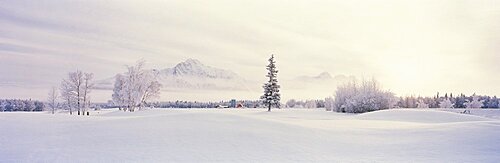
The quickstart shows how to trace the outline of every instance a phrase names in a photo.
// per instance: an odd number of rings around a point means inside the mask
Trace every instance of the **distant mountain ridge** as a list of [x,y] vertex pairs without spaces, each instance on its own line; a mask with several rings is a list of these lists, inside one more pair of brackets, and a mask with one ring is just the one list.
[[357,79],[353,76],[348,76],[339,74],[339,75],[332,76],[330,73],[326,72],[323,72],[316,76],[301,76],[294,78],[294,81],[297,82],[321,82],[328,81],[333,82],[342,83],[355,80]]
[[164,69],[160,71],[160,75],[164,77],[174,77],[187,76],[204,78],[221,79],[233,79],[240,78],[237,74],[231,71],[212,67],[204,65],[199,61],[195,59],[188,59],[185,61],[177,64],[175,67],[171,68]]
[[330,80],[334,78],[330,75],[331,74],[327,72],[323,72],[318,75],[316,76],[300,76],[295,78],[296,81],[304,81],[304,82],[308,81],[325,80]]
[[[228,89],[235,90],[246,89],[245,84],[245,80],[237,74],[231,71],[214,67],[208,66],[195,59],[188,59],[184,61],[177,64],[173,67],[159,70],[150,70],[153,71],[158,71],[158,79],[163,86],[163,89]],[[97,82],[96,87],[98,89],[113,89],[114,77],[106,79]]]
[[214,67],[208,66],[195,59],[187,59],[186,61],[179,63],[175,66],[171,68],[167,68],[160,71],[159,75],[159,79],[164,86],[164,88],[171,89],[227,89],[234,90],[245,89],[244,85],[245,80],[237,74],[231,71]]

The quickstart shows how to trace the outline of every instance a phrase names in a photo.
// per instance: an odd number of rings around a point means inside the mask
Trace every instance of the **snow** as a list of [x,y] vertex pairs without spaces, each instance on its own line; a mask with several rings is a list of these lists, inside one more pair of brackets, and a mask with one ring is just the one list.
[[484,117],[496,119],[500,119],[500,109],[488,109],[470,108],[466,108],[468,109],[462,108],[456,108],[452,109],[437,109],[437,110],[453,112],[458,113],[462,112],[465,110],[470,111],[471,116],[472,115],[475,115]]
[[394,109],[361,114],[344,114],[315,109],[274,109],[272,113],[261,109],[154,109],[131,113],[114,110],[104,110],[92,113],[91,117],[73,116],[62,113],[53,115],[45,112],[39,113],[0,113],[0,162],[498,162],[500,158],[500,120],[472,115],[468,115],[429,109],[422,110],[414,109]]
[[408,122],[431,123],[443,123],[458,122],[481,121],[490,121],[491,119],[486,118],[478,116],[470,115],[466,114],[462,115],[456,113],[441,111],[432,110],[412,109],[393,109],[389,110],[383,110],[375,112],[371,112],[363,114],[358,116],[358,118],[368,120],[384,120],[389,121]]

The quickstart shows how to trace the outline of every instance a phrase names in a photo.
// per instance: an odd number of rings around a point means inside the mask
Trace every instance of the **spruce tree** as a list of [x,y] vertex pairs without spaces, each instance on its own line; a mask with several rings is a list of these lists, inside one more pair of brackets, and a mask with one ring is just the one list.
[[263,87],[264,89],[264,94],[265,95],[261,96],[261,100],[263,100],[264,105],[268,106],[268,111],[271,111],[271,107],[274,106],[279,108],[280,106],[280,95],[279,90],[280,86],[278,84],[277,75],[278,71],[275,64],[274,55],[272,55],[270,59],[267,61],[269,61],[269,65],[267,66],[268,74],[266,75],[269,79],[267,83],[265,83]]

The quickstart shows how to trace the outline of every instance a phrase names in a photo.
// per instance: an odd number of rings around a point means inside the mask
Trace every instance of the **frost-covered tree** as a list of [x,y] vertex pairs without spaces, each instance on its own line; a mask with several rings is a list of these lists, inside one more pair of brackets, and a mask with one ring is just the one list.
[[82,100],[82,107],[83,115],[85,115],[85,113],[90,104],[90,99],[89,95],[91,92],[94,86],[93,79],[93,73],[84,73],[83,77],[82,94],[83,99]]
[[296,104],[296,100],[295,99],[291,99],[286,102],[286,107],[290,108],[294,108]]
[[15,110],[18,111],[25,111],[26,105],[25,101],[20,100],[16,100],[15,103]]
[[277,75],[278,71],[275,64],[274,55],[273,55],[268,59],[269,63],[267,66],[268,74],[266,75],[269,79],[267,83],[265,83],[263,87],[264,89],[264,94],[265,95],[261,96],[261,101],[262,99],[264,105],[268,106],[268,111],[271,111],[271,108],[274,106],[279,108],[280,106],[280,98],[281,100],[279,88],[280,90],[280,85],[278,85]]
[[315,108],[317,108],[317,104],[315,100],[307,100],[305,103],[305,107],[310,109]]
[[68,111],[69,109],[69,113],[71,116],[73,112],[73,108],[76,100],[76,95],[71,85],[68,81],[64,79],[61,83],[60,90],[60,97],[64,102],[64,106]]
[[140,90],[142,93],[142,94],[140,102],[139,107],[147,106],[149,101],[153,99],[156,99],[160,97],[160,90],[162,86],[158,81],[156,71],[149,71],[144,75],[143,80],[144,78],[143,85]]
[[325,98],[325,109],[328,111],[334,111],[334,98],[330,97],[326,97],[328,98]]
[[470,101],[468,101],[463,104],[467,107],[465,108],[479,108],[483,107],[484,103],[483,105],[484,100],[479,100],[480,97],[474,94],[472,98],[473,98],[472,101],[468,102]]
[[429,108],[429,104],[425,103],[424,100],[420,99],[417,103],[417,108]]
[[301,101],[296,101],[295,106],[295,108],[304,108],[305,106],[305,102]]
[[323,100],[315,100],[316,104],[316,108],[324,108],[325,106],[325,101]]
[[452,102],[449,98],[446,98],[440,102],[439,105],[440,108],[453,108],[454,104]]
[[34,111],[43,111],[45,108],[45,104],[43,102],[39,101],[34,101],[34,105],[35,107]]
[[114,104],[119,107],[119,110],[122,110],[123,107],[126,106],[126,101],[125,96],[126,98],[124,87],[125,89],[125,77],[121,74],[117,74],[115,77],[114,87],[113,90],[112,99]]
[[76,96],[72,98],[75,100],[76,100],[76,108],[79,116],[81,114],[82,110],[82,89],[84,81],[83,80],[84,73],[82,71],[78,70],[75,72],[70,72],[68,75],[68,79],[64,79],[63,82],[67,82],[67,84],[69,87],[69,91],[73,92],[74,93],[68,95]]
[[119,106],[123,106],[123,110],[132,112],[135,111],[136,107],[142,108],[143,106],[148,105],[148,101],[160,97],[160,90],[162,86],[157,80],[158,72],[153,70],[149,70],[145,69],[145,60],[140,60],[133,66],[127,66],[127,73],[117,75],[115,79],[115,83],[112,97],[114,102]]
[[33,101],[30,99],[31,100],[23,101],[24,103],[24,111],[28,111],[30,112],[35,110],[35,105],[34,101]]
[[334,110],[338,112],[360,113],[378,110],[385,109],[393,108],[397,102],[397,99],[394,94],[388,91],[382,91],[378,83],[375,79],[368,81],[364,80],[360,86],[354,81],[349,82],[338,87],[335,93],[334,102],[333,104],[335,109]]
[[486,108],[498,108],[499,106],[499,99],[495,96],[491,97],[491,98],[487,104],[484,104],[488,107]]
[[6,100],[0,100],[0,112],[4,112],[6,109],[6,107],[8,103]]
[[68,73],[68,77],[62,80],[60,89],[61,97],[65,102],[66,107],[68,108],[71,115],[73,107],[77,107],[76,108],[78,112],[78,115],[84,115],[85,108],[88,106],[88,100],[90,99],[89,94],[93,86],[92,80],[94,75],[91,73],[87,73],[77,70],[78,71]]
[[54,114],[55,114],[55,111],[58,105],[58,99],[59,97],[58,92],[56,87],[52,87],[49,92],[48,95],[47,103],[51,110],[51,113]]
[[466,107],[465,103],[467,102],[466,100],[466,96],[464,94],[460,94],[460,96],[457,96],[455,99],[455,103],[454,108],[464,108]]

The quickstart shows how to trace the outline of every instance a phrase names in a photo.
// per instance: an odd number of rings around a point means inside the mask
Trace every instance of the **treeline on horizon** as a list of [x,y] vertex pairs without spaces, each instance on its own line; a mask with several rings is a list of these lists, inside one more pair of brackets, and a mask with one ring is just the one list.
[[[393,108],[468,108],[467,103],[478,102],[478,107],[473,106],[469,106],[469,108],[500,108],[500,99],[496,96],[478,95],[474,94],[469,96],[462,94],[455,96],[451,93],[450,94],[446,93],[442,97],[438,92],[437,95],[432,97],[412,96],[400,96],[396,102]],[[329,107],[329,103],[335,99],[327,98],[324,100],[298,100],[292,99],[287,101],[283,106],[290,108],[322,108]],[[449,105],[442,105],[448,101]]]
[[[147,105],[147,107],[162,108],[206,108],[229,107],[234,108],[238,107],[247,108],[258,108],[263,107],[262,102],[259,100],[233,100],[227,101],[209,102],[189,101],[178,100],[174,101],[152,102]],[[101,104],[102,109],[103,108],[115,108],[119,107],[114,104],[114,103],[110,101],[109,103],[105,104]]]
[[44,111],[45,109],[45,103],[37,100],[33,100],[29,99],[28,100],[14,99],[0,99],[0,112],[11,111],[24,111],[28,112],[37,111]]
[[[500,100],[497,96],[475,95],[466,96],[465,94],[460,94],[456,96],[451,93],[447,93],[441,96],[439,93],[437,95],[432,97],[412,96],[399,97],[397,102],[394,108],[441,108],[440,103],[447,99],[452,103],[452,108],[467,108],[466,102],[474,101],[474,96],[483,105],[479,108],[500,108]],[[242,107],[243,108],[263,108],[264,106],[260,100],[236,100],[236,102],[228,101],[207,102],[189,101],[177,100],[175,101],[151,102],[148,107],[161,108],[215,108],[225,106],[232,108]],[[47,103],[42,101],[29,99],[25,100],[21,99],[0,99],[0,112],[21,111],[46,111],[50,110]],[[321,100],[301,100],[291,99],[282,104],[283,108],[325,108],[328,104],[329,99]],[[94,109],[107,108],[117,108],[112,102],[107,103],[93,103],[90,108]]]
[[[393,108],[467,108],[466,103],[474,101],[476,96],[476,100],[482,104],[481,108],[500,108],[500,99],[495,96],[478,95],[474,94],[469,96],[462,94],[455,96],[451,93],[450,94],[446,93],[443,97],[438,94],[432,97],[412,96],[404,96],[398,97],[398,100]],[[236,103],[231,103],[231,100],[227,101],[209,102],[189,101],[178,100],[174,101],[153,102],[148,107],[163,108],[216,108],[220,106],[237,107],[239,103],[244,108],[260,108],[264,107],[261,100],[237,100]],[[324,108],[329,106],[331,99],[327,98],[326,99],[316,100],[303,100],[291,99],[281,105],[284,108]],[[115,108],[112,102],[105,104],[100,104],[100,107],[105,108]],[[443,107],[442,102],[448,99],[451,103],[451,107]]]
[[[433,97],[417,97],[413,96],[401,97],[396,105],[401,108],[420,108],[424,107],[433,108],[439,108],[442,101],[449,100],[452,104],[452,108],[467,108],[467,103],[475,101],[483,105],[477,108],[499,108],[500,99],[495,96],[478,95],[474,94],[469,96],[462,94],[455,96],[451,93],[450,94],[446,93],[443,97],[438,92],[437,95]],[[423,106],[419,107],[419,104]]]

